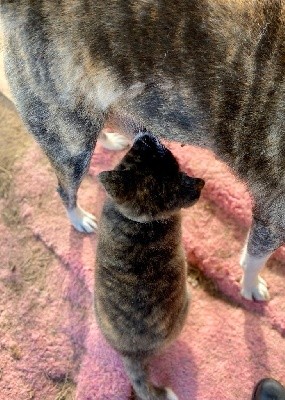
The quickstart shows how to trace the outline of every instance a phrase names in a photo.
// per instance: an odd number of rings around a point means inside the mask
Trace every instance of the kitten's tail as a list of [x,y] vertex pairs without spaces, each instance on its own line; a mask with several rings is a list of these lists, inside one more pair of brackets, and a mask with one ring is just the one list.
[[139,399],[144,400],[178,400],[178,398],[173,391],[169,388],[165,387],[161,387],[155,386],[150,383],[147,371],[146,360],[139,358],[123,357],[125,368],[131,382],[136,395]]

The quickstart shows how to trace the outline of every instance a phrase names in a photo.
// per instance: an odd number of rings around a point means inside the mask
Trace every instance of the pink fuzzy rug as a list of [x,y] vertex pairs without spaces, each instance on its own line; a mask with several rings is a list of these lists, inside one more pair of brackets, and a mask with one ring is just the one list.
[[[187,172],[207,180],[201,200],[193,207],[184,212],[183,226],[184,242],[188,259],[213,281],[226,300],[214,296],[199,288],[192,288],[192,302],[186,325],[180,337],[151,364],[152,381],[170,386],[181,400],[250,400],[253,386],[261,377],[270,376],[285,382],[285,289],[285,251],[281,248],[269,262],[263,274],[269,285],[272,300],[267,304],[254,304],[240,298],[238,282],[241,276],[238,260],[251,219],[251,200],[244,186],[234,178],[225,166],[214,158],[210,152],[188,146],[182,147],[174,142],[168,145]],[[127,400],[130,393],[130,385],[121,364],[120,357],[110,348],[101,335],[94,319],[92,308],[94,261],[95,257],[96,235],[82,235],[71,228],[55,189],[56,179],[38,147],[35,145],[29,149],[19,165],[16,194],[21,208],[21,214],[34,236],[44,243],[57,257],[56,273],[49,280],[62,299],[61,303],[52,300],[53,296],[44,300],[50,308],[48,320],[43,320],[37,326],[36,332],[30,324],[27,335],[34,335],[33,343],[22,360],[22,369],[27,371],[35,386],[40,391],[41,380],[37,381],[37,371],[42,368],[57,379],[69,375],[76,381],[76,400]],[[79,194],[80,204],[99,217],[104,194],[97,184],[96,177],[99,171],[113,168],[123,154],[104,150],[98,144],[87,179],[83,183]],[[61,335],[46,334],[47,325],[53,324],[55,319]],[[29,397],[8,397],[1,392],[0,399],[22,400]],[[36,398],[43,400],[54,399],[48,392]]]

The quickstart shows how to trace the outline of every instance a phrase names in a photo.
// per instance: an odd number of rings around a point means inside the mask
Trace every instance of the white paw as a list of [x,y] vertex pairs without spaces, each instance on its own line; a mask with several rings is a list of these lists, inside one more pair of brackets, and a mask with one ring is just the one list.
[[179,400],[175,393],[169,388],[165,388],[167,393],[167,400]]
[[119,151],[127,148],[131,145],[130,144],[129,140],[123,135],[119,133],[113,132],[102,132],[99,138],[100,142],[102,143],[103,147],[109,150]]
[[244,298],[248,300],[263,301],[268,301],[270,298],[269,291],[268,293],[267,285],[265,280],[259,276],[258,275],[256,283],[252,285],[245,285],[244,281],[245,281],[244,277],[242,278],[241,285],[241,294]]
[[91,233],[95,231],[97,227],[95,216],[87,212],[78,206],[77,207],[71,210],[67,210],[67,213],[72,225],[74,226],[74,228],[80,232]]

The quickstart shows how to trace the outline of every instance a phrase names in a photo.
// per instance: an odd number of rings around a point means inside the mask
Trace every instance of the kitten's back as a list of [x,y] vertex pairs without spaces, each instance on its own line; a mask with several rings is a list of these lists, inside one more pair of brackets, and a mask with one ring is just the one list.
[[[130,220],[121,215],[111,203],[107,202],[104,207],[99,228],[95,283],[96,287],[96,296],[100,304],[97,314],[102,329],[114,348],[123,354],[151,353],[172,339],[180,329],[184,320],[188,301],[186,293],[186,272],[185,257],[181,245],[180,215],[178,214],[166,221],[156,221],[148,223],[141,223]],[[177,323],[180,315],[181,322]],[[112,293],[113,302],[110,297]]]
[[[142,400],[176,399],[174,393],[168,388],[153,386],[149,381],[146,364],[150,356],[168,344],[180,333],[187,315],[189,299],[186,278],[186,260],[181,241],[181,207],[188,207],[197,201],[204,183],[201,179],[193,178],[180,171],[178,163],[172,153],[152,134],[145,132],[138,135],[132,147],[115,170],[101,172],[98,177],[109,195],[104,205],[99,226],[95,276],[95,308],[97,319],[103,333],[108,341],[122,356],[126,369],[136,393]],[[140,205],[143,198],[144,204]]]

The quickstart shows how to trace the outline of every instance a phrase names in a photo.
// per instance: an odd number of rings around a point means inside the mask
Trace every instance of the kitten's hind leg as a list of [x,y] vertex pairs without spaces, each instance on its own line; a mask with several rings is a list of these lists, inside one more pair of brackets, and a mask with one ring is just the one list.
[[240,262],[243,269],[243,277],[241,283],[241,295],[245,298],[249,300],[265,301],[269,300],[269,294],[266,283],[263,278],[261,278],[259,274],[265,264],[275,249],[277,249],[283,242],[282,238],[268,226],[259,220],[254,219]]
[[123,357],[124,366],[131,382],[136,395],[138,400],[178,400],[178,398],[170,388],[154,386],[149,381],[146,363],[146,360],[142,359],[139,357]]

